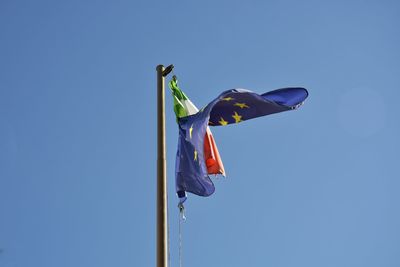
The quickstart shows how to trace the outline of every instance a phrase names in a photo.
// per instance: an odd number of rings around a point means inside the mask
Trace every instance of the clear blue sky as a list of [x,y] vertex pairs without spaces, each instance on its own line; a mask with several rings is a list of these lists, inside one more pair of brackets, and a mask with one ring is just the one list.
[[[213,129],[229,178],[216,180],[216,193],[207,199],[191,195],[187,203],[187,221],[184,226],[184,267],[218,266],[331,267],[400,267],[400,173],[399,169],[400,125],[398,106],[400,77],[400,5],[398,1],[136,1],[21,1],[1,0],[0,5],[0,267],[102,267],[155,266],[156,110],[156,65],[173,63],[182,88],[200,108],[224,90],[239,87],[262,93],[280,87],[303,86],[309,89],[310,97],[300,110],[257,119],[242,124]],[[178,214],[174,189],[174,159],[177,143],[177,130],[170,96],[167,100],[167,133],[171,258],[171,266],[178,266]]]

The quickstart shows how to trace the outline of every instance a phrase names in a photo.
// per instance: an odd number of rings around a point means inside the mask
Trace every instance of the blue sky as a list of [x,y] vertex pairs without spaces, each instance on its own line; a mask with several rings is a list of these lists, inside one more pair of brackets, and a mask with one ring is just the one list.
[[[45,1],[19,1],[1,0],[0,5],[0,267],[58,267],[155,266],[156,112],[156,65],[173,63],[182,88],[196,105],[202,107],[224,90],[239,87],[261,93],[281,87],[302,86],[309,89],[310,97],[301,109],[249,121],[237,126],[217,127],[213,131],[229,177],[216,180],[216,193],[208,199],[190,195],[186,205],[188,218],[183,228],[184,266],[356,267],[400,267],[399,163],[400,129],[398,105],[400,77],[400,4],[396,1]],[[174,159],[177,143],[177,129],[170,96],[167,100],[167,142],[170,225],[171,266],[178,266],[178,214],[174,189]]]

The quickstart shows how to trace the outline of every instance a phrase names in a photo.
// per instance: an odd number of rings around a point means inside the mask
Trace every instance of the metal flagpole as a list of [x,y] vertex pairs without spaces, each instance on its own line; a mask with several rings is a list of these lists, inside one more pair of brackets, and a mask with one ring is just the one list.
[[158,65],[156,69],[157,71],[157,148],[158,146],[157,153],[158,153],[157,160],[157,230],[157,267],[168,267],[168,249],[167,210],[167,188],[166,165],[165,119],[165,77],[173,70],[173,65],[169,65],[166,69],[163,65]]

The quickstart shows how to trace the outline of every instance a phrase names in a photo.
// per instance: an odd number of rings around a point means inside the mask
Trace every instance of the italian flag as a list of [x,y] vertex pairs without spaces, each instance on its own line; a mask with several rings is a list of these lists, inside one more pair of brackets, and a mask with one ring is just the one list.
[[[204,158],[207,169],[208,174],[220,174],[225,176],[225,172],[223,164],[218,150],[214,139],[210,129],[207,126],[204,142]],[[195,114],[199,111],[198,109],[178,86],[178,81],[175,74],[172,79],[169,83],[169,86],[172,91],[174,102],[174,111],[176,115],[177,119],[191,115]]]

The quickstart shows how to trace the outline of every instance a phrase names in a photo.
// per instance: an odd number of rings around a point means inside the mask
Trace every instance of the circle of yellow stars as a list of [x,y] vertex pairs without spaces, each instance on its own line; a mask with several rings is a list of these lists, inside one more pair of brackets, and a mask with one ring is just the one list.
[[[231,116],[235,121],[235,123],[238,123],[243,121],[242,118],[242,116],[236,111],[233,112],[235,113]],[[246,103],[236,102],[232,105],[238,107],[241,109],[250,108]],[[221,125],[224,126],[230,123],[227,121],[222,117],[219,118],[221,119],[217,122]],[[227,101],[227,102],[235,100],[233,97],[227,97],[220,99],[223,101]],[[210,124],[213,124],[211,121]]]

